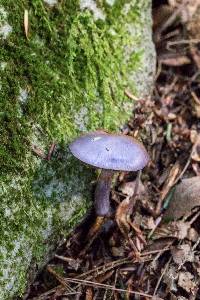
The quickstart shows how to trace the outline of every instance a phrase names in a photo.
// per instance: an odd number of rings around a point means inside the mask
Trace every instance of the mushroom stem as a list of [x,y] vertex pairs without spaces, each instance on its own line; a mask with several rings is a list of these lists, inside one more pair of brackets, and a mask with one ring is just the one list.
[[143,171],[139,170],[136,177],[135,186],[133,196],[134,197],[137,195],[139,187],[140,180],[142,172]]
[[102,170],[98,179],[98,180],[95,192],[95,204],[94,202],[96,214],[99,216],[105,216],[109,215],[110,211],[110,199],[109,201],[110,191],[111,187],[112,179],[114,172],[111,170],[102,169]]

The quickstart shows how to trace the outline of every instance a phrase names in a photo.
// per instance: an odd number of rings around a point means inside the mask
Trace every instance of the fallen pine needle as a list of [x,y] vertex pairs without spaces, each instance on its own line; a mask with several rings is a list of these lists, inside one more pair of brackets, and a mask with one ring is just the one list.
[[113,286],[100,283],[86,280],[83,280],[71,278],[65,278],[66,281],[74,283],[80,283],[78,284],[93,286],[97,288],[108,289],[118,292],[123,292],[125,293],[130,292],[128,293],[142,296],[151,298],[153,297],[152,295],[141,292],[134,291],[128,290],[117,288],[116,288]]
[[126,90],[125,89],[124,93],[126,96],[132,100],[137,101],[140,99],[138,98],[131,93],[130,91]]
[[79,275],[76,279],[79,279],[80,281],[81,277],[87,276],[90,277],[90,276],[94,277],[95,275],[92,273],[97,273],[98,275],[102,273],[104,273],[118,266],[122,265],[131,261],[131,259],[129,258],[124,258],[117,260],[113,262],[113,261],[98,267],[90,270],[86,272]]

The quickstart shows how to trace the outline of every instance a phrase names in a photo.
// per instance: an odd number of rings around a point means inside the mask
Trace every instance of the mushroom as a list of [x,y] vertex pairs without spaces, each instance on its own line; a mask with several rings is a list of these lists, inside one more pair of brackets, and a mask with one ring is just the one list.
[[97,216],[108,216],[110,212],[110,205],[109,198],[112,178],[115,171],[138,171],[144,168],[147,164],[149,160],[149,157],[143,145],[131,137],[120,134],[113,134],[102,131],[96,131],[81,136],[74,140],[69,146],[70,150],[74,156],[83,162],[94,167],[102,169],[97,183],[95,194],[95,209]]

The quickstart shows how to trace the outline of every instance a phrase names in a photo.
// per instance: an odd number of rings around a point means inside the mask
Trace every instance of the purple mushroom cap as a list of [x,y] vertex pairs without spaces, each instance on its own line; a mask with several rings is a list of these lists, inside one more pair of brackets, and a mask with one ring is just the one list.
[[69,146],[70,150],[74,156],[85,163],[101,169],[106,169],[122,171],[137,171],[143,169],[147,164],[149,160],[149,157],[147,152],[143,145],[136,140],[131,137],[120,134],[111,134],[106,132],[100,131],[96,131],[84,135],[74,140]]

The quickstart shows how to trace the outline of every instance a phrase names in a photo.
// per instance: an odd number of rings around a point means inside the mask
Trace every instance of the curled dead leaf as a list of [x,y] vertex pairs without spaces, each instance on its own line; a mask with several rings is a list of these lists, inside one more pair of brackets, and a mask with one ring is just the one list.
[[175,191],[172,197],[169,207],[164,216],[166,218],[174,219],[176,220],[190,213],[194,207],[199,206],[200,206],[200,176],[196,176],[191,178],[185,179],[183,179],[181,183],[176,186]]
[[123,235],[126,236],[128,233],[130,229],[130,226],[128,222],[129,213],[129,209],[132,205],[132,208],[134,204],[133,202],[134,200],[131,201],[129,197],[128,197],[125,199],[119,204],[117,209],[116,212],[115,218],[119,228]]
[[136,179],[135,181],[122,184],[119,190],[123,193],[127,195],[126,197],[118,206],[115,217],[116,221],[121,232],[126,236],[130,229],[129,219],[133,211],[133,208],[137,199],[146,195],[146,190],[144,186],[140,180],[139,181],[138,186],[136,189],[136,195],[134,195],[135,191],[136,183]]
[[168,176],[164,184],[161,192],[159,201],[158,201],[156,209],[156,213],[159,214],[161,210],[161,208],[163,201],[168,194],[172,192],[172,187],[174,186],[177,179],[181,172],[181,167],[179,162],[177,161],[171,168],[169,172]]

